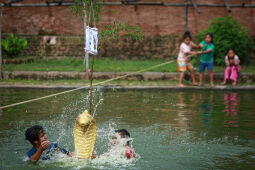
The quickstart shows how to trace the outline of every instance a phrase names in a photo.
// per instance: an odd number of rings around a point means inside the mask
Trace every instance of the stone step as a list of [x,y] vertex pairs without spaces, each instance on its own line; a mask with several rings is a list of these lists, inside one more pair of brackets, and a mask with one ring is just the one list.
[[[3,79],[7,80],[10,79],[19,79],[40,80],[52,80],[71,79],[76,80],[74,79],[87,80],[90,78],[90,74],[89,74],[85,72],[58,72],[50,71],[52,72],[32,71],[15,71],[11,72],[7,71],[4,71],[3,73],[2,71]],[[122,77],[119,79],[122,80],[144,80],[148,81],[159,80],[179,80],[179,73],[177,72],[146,72],[140,73],[120,72],[94,72],[93,75],[93,79],[100,80],[105,80],[115,78],[119,76],[125,76],[123,75],[129,74],[128,76]],[[239,77],[239,81],[248,83],[255,82],[255,74],[249,73],[240,73]],[[224,75],[224,73],[214,73],[214,79],[217,81],[223,81]],[[186,81],[190,79],[189,73],[186,73],[185,77]],[[205,79],[208,79],[208,76],[206,72],[205,75]],[[198,79],[199,73],[196,73],[196,77],[198,81]]]

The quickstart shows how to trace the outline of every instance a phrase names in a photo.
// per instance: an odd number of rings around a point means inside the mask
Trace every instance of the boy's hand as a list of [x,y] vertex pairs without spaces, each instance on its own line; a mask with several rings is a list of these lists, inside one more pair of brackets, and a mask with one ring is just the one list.
[[93,152],[91,159],[95,159],[96,157],[96,156]]
[[202,54],[202,51],[198,51],[197,54]]
[[47,149],[50,145],[50,143],[47,139],[45,142],[44,140],[41,144],[41,147],[43,151]]
[[73,157],[75,155],[74,152],[69,152],[68,157]]

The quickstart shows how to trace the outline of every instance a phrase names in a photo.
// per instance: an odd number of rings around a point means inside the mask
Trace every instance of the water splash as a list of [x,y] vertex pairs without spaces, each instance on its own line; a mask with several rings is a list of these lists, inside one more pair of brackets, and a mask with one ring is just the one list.
[[[100,169],[110,169],[120,167],[124,167],[133,165],[140,157],[137,153],[136,158],[128,159],[125,157],[126,149],[122,144],[128,141],[121,139],[118,145],[106,155],[107,154],[101,154],[105,152],[111,147],[110,142],[115,132],[115,130],[118,125],[113,121],[109,121],[108,123],[104,124],[102,128],[98,128],[98,134],[97,143],[100,143],[100,145],[96,145],[95,150],[96,158],[92,160],[80,160],[74,157],[68,157],[60,153],[56,153],[50,160],[46,161],[40,161],[40,167],[56,166],[71,169],[95,168]],[[48,136],[54,136],[57,130],[58,135],[54,142],[59,144],[63,147],[68,150],[73,150],[73,142],[69,143],[65,142],[67,138],[73,137],[73,127],[77,116],[85,110],[89,108],[89,91],[84,92],[86,93],[80,94],[79,98],[75,101],[65,106],[62,113],[56,117],[54,117],[50,120],[44,120],[36,122],[32,122],[43,126],[48,134]],[[97,112],[99,110],[101,105],[102,105],[104,100],[103,95],[103,91],[99,88],[93,88],[93,103],[92,116],[98,117]],[[68,123],[64,120],[70,120],[67,122],[74,122],[72,123]],[[132,143],[133,139],[129,138],[130,142]],[[55,127],[53,132],[52,127]]]
[[[126,147],[123,145],[126,144],[128,140],[129,141],[131,142],[131,147],[133,139],[132,138],[128,139],[119,138],[119,139],[116,145],[108,152],[107,151],[111,147],[111,143],[112,137],[115,133],[115,130],[117,126],[116,122],[109,121],[103,125],[103,127],[98,129],[98,134],[97,143],[99,143],[100,144],[95,147],[95,150],[96,154],[98,150],[98,154],[96,158],[92,160],[84,160],[78,159],[75,157],[68,157],[65,155],[61,153],[56,153],[52,158],[51,156],[51,160],[44,161],[40,161],[40,167],[57,166],[59,169],[59,167],[71,169],[82,169],[86,168],[107,169],[116,169],[134,166],[136,161],[140,160],[140,155],[136,153],[136,158],[127,159],[125,154],[126,152]],[[108,154],[101,154],[103,153],[107,152],[106,153]]]

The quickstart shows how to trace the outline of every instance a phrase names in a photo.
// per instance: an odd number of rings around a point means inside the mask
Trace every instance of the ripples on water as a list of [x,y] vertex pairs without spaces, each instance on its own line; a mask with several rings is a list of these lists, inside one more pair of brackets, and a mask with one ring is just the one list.
[[[110,148],[110,141],[114,133],[114,129],[125,128],[129,130],[133,139],[133,146],[137,154],[137,158],[129,160],[125,159],[121,159],[117,154],[110,157],[101,157],[91,161],[79,160],[72,158],[68,158],[64,155],[60,154],[50,161],[42,161],[35,165],[33,165],[23,161],[24,155],[32,147],[24,138],[25,129],[36,124],[43,126],[50,141],[59,143],[63,147],[70,151],[73,151],[73,128],[76,117],[86,109],[89,110],[89,92],[85,90],[70,94],[5,110],[0,112],[0,148],[1,162],[0,167],[4,169],[85,169],[182,169],[227,169],[240,168],[253,169],[255,160],[255,141],[254,130],[255,118],[254,114],[255,106],[252,104],[254,100],[254,93],[234,92],[165,91],[106,91],[98,89],[94,89],[93,94],[93,113],[95,113],[98,129],[98,136],[95,151],[98,156],[104,153]],[[20,89],[11,89],[4,91],[0,88],[0,97],[4,104],[8,104],[27,99],[32,95],[37,96],[53,93],[60,90],[42,90],[20,91]]]

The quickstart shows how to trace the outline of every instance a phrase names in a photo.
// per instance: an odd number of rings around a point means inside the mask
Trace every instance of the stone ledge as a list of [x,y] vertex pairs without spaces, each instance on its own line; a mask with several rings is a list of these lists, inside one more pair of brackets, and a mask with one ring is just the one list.
[[[131,89],[140,90],[151,90],[155,89],[168,90],[215,90],[220,91],[218,90],[227,91],[233,91],[238,90],[246,91],[255,90],[255,85],[241,86],[234,86],[236,87],[229,86],[225,86],[205,87],[189,86],[182,88],[184,87],[172,86],[130,86],[112,85],[104,85],[100,86],[95,86],[103,89],[108,89],[113,90],[111,89],[122,90],[133,90]],[[28,88],[43,89],[41,88],[52,89],[58,88],[67,89],[72,89],[84,87],[83,89],[89,89],[89,86],[69,86],[49,85],[1,85],[0,83],[0,88]]]
[[[78,79],[83,80],[87,80],[90,78],[90,74],[89,74],[85,72],[56,72],[28,71],[15,71],[11,72],[5,71],[3,73],[2,71],[3,78],[4,80],[13,79],[17,79],[38,80],[54,80],[69,79],[73,80]],[[147,81],[158,80],[179,80],[179,73],[177,72],[145,72],[141,73],[135,73],[131,75],[124,77],[120,78],[120,80],[143,80]],[[100,80],[105,80],[114,78],[128,74],[130,73],[128,72],[94,72],[93,75],[93,79]],[[255,74],[247,73],[240,73],[239,77],[239,81],[248,83],[255,82]],[[224,73],[214,73],[214,79],[217,81],[222,81],[224,77]],[[188,80],[190,79],[189,73],[185,74],[185,79]],[[198,81],[198,77],[199,73],[196,73],[196,77]],[[205,78],[209,78],[207,74],[205,74]]]

